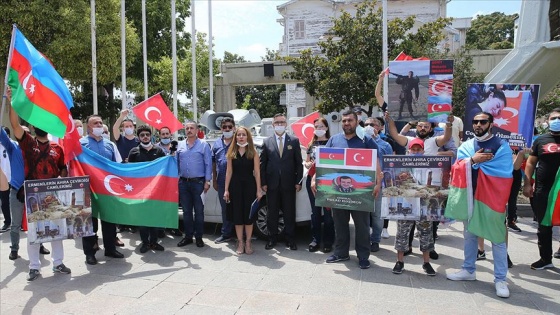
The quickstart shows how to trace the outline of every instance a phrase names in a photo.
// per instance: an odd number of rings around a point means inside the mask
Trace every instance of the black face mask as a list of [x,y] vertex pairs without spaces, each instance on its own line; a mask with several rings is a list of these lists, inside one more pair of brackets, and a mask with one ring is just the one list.
[[47,136],[48,133],[44,131],[43,130],[36,127],[34,127],[35,132],[36,136],[40,137],[44,137]]

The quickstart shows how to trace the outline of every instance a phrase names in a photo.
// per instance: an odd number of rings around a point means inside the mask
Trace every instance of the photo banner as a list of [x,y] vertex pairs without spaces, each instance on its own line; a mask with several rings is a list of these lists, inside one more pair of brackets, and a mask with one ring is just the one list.
[[316,165],[317,169],[316,174],[317,193],[315,197],[315,206],[348,210],[356,210],[372,212],[374,209],[374,204],[373,191],[375,187],[377,162],[377,150],[371,149],[359,149],[318,147],[316,153]]
[[389,61],[389,79],[388,110],[392,118],[397,121],[426,120],[430,122],[438,123],[447,121],[447,116],[451,113],[452,108],[453,72],[454,60],[412,60],[410,61]]
[[451,162],[451,156],[418,156],[388,155],[382,157],[383,181],[381,218],[395,220],[417,220],[440,221],[444,220],[444,211],[449,189]]
[[91,195],[88,175],[83,177],[70,177],[39,180],[26,180],[24,184],[25,202],[28,224],[28,244],[38,244],[57,240],[72,239],[94,235],[92,222]]
[[494,119],[492,130],[493,134],[507,141],[512,149],[516,150],[525,147],[531,147],[533,140],[534,123],[540,88],[540,84],[520,84],[498,83],[470,83],[468,87],[465,107],[464,132],[463,140],[474,138],[474,134],[472,122],[473,118],[478,114],[484,111],[493,115]]

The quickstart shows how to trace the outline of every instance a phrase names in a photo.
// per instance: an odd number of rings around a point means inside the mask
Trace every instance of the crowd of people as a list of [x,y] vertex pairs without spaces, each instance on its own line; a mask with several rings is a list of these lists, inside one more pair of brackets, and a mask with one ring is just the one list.
[[[492,239],[496,294],[501,297],[509,297],[506,278],[508,269],[512,264],[507,253],[506,227],[521,232],[516,223],[515,204],[521,183],[520,169],[524,166],[523,194],[530,198],[537,221],[541,222],[544,216],[549,193],[560,164],[560,108],[554,109],[548,116],[549,132],[537,138],[532,147],[513,153],[508,144],[493,134],[493,115],[483,110],[472,114],[471,123],[476,137],[462,142],[463,124],[460,118],[452,115],[440,126],[424,120],[410,121],[400,132],[388,112],[382,117],[371,117],[361,122],[356,111],[349,109],[342,113],[342,133],[330,134],[328,120],[319,118],[313,122],[314,135],[310,143],[300,143],[299,139],[287,133],[287,119],[285,113],[273,116],[274,135],[264,140],[260,154],[256,149],[250,130],[227,117],[221,120],[221,137],[211,144],[200,138],[197,123],[191,120],[185,123],[186,140],[174,142],[169,128],[163,126],[158,132],[159,142],[148,125],[136,127],[127,117],[129,111],[124,109],[112,129],[115,141],[111,142],[109,130],[99,115],[91,115],[83,122],[74,123],[81,134],[80,144],[110,161],[126,163],[147,162],[170,154],[177,159],[179,202],[183,210],[183,231],[173,230],[174,235],[183,237],[176,246],[181,247],[193,244],[203,248],[204,195],[212,185],[218,193],[222,214],[222,230],[215,243],[224,243],[236,238],[235,253],[251,255],[256,251],[252,243],[254,216],[251,209],[265,194],[268,208],[266,250],[274,249],[279,240],[279,213],[282,208],[284,224],[284,238],[288,249],[297,250],[295,234],[296,195],[305,183],[311,207],[311,241],[307,247],[310,252],[321,251],[328,254],[326,264],[350,260],[350,216],[354,222],[355,244],[359,268],[370,268],[370,253],[379,251],[380,238],[388,238],[387,221],[381,218],[383,178],[381,159],[377,164],[375,183],[372,195],[376,205],[373,211],[351,210],[319,207],[315,203],[317,188],[315,156],[317,147],[376,149],[379,157],[396,154],[451,156],[455,160],[453,175],[468,169],[473,185],[471,194],[483,202],[488,198],[510,214],[487,219],[493,221],[486,228],[500,226],[504,239]],[[24,207],[21,195],[24,180],[63,177],[68,175],[63,148],[48,139],[46,132],[33,126],[27,132],[15,111],[8,105],[11,130],[16,141],[9,139],[10,128],[1,129],[2,170],[0,174],[0,194],[5,221],[1,231],[10,231],[11,247],[10,260],[18,259],[21,226]],[[422,269],[429,276],[437,275],[429,261],[440,258],[435,249],[438,222],[426,220],[398,220],[395,240],[396,262],[392,272],[400,275],[404,270],[404,257],[411,254],[414,229],[418,231],[423,260]],[[127,226],[101,220],[101,230],[105,257],[125,258],[116,248],[124,245],[117,236],[117,231],[140,231],[141,242],[139,253],[165,250],[158,240],[167,232],[161,228]],[[464,223],[464,262],[459,272],[446,274],[449,280],[475,280],[476,260],[484,259],[483,242],[469,220]],[[553,254],[551,227],[539,224],[537,232],[540,258],[530,268],[539,270],[553,267],[552,256],[560,258],[560,250]],[[482,182],[490,169],[500,171],[513,188],[500,196],[481,193],[487,183]],[[42,245],[28,245],[29,268],[28,281],[34,281],[40,274],[39,254],[50,254]],[[63,264],[64,252],[62,241],[52,241],[53,272],[69,274],[71,270]],[[96,253],[100,248],[97,235],[82,238],[86,264],[97,265]],[[387,108],[379,90],[385,73],[380,73],[376,94],[380,108]],[[98,232],[98,221],[93,218],[93,231]],[[301,146],[307,148],[304,162]],[[484,102],[497,97],[494,92]]]

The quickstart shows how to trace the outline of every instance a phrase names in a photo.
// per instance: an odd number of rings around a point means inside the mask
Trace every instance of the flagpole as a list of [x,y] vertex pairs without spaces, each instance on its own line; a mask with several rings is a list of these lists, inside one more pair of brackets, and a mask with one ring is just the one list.
[[125,19],[125,0],[121,0],[121,86],[122,110],[126,109],[127,94],[126,93],[126,42]]
[[92,66],[92,72],[93,106],[93,114],[98,115],[98,106],[97,83],[97,73],[96,50],[96,27],[95,4],[95,0],[91,0],[90,4],[91,6],[91,32]]
[[[388,15],[387,0],[383,0],[382,4],[383,10],[383,31],[382,37],[383,44],[382,42],[383,69],[388,69]],[[388,75],[385,74],[383,84],[383,94],[384,96],[388,95]],[[383,113],[379,113],[379,116],[383,116]],[[378,111],[379,112],[379,107],[377,107]]]
[[210,106],[210,110],[214,111],[214,100],[213,93],[214,95],[213,84],[213,49],[212,26],[212,5],[211,0],[208,0],[208,4],[209,24],[209,45],[208,43],[209,49],[209,86]]
[[11,39],[9,48],[8,61],[7,63],[5,77],[4,82],[4,86],[1,109],[0,114],[0,124],[3,124],[3,119],[5,107],[5,103],[7,98],[6,90],[7,91],[8,84],[9,68],[11,63],[14,45],[15,39],[15,31],[18,27],[14,24],[13,26]]
[[143,59],[144,81],[144,99],[148,99],[148,81],[147,60],[147,45],[146,32],[147,34],[146,27],[146,0],[142,0],[142,23],[143,45]]
[[197,94],[196,87],[197,89],[196,74],[196,46],[197,40],[195,24],[195,1],[191,1],[191,45],[192,77],[192,96],[191,100],[193,108],[193,120],[196,122],[198,118],[197,98]]
[[177,96],[177,62],[176,39],[176,0],[171,0],[171,19],[172,53],[172,83],[173,93],[172,97],[173,103],[173,111],[175,116],[178,117]]

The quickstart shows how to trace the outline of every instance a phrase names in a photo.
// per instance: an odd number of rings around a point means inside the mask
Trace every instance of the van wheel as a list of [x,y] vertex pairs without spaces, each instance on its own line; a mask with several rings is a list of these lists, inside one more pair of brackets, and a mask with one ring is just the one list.
[[[264,203],[261,201],[262,206],[259,208],[256,219],[254,223],[254,234],[259,238],[264,240],[268,240],[269,233],[267,227],[267,221],[268,207],[264,201]],[[284,221],[283,214],[282,210],[279,211],[278,234],[279,236],[283,233],[284,229]]]

